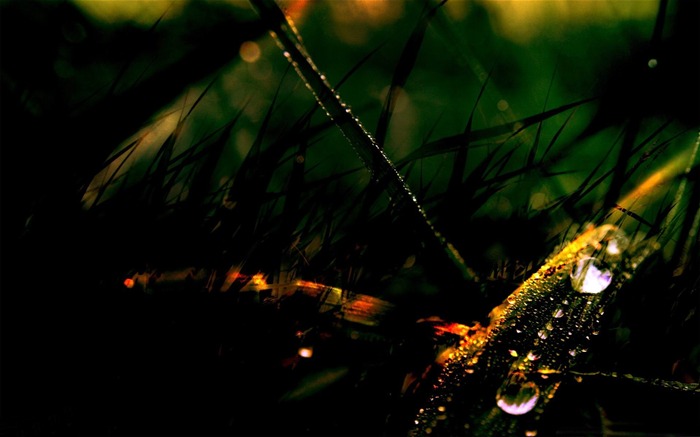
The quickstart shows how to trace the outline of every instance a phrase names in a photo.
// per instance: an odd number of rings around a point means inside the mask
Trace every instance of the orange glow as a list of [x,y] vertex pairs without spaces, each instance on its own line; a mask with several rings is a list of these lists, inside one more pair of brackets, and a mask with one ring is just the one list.
[[264,275],[262,273],[258,273],[253,276],[251,280],[252,284],[258,286],[262,286],[267,285]]
[[134,287],[135,283],[135,281],[131,278],[126,278],[123,283],[126,288],[130,289]]
[[311,358],[313,354],[313,348],[311,347],[302,347],[298,349],[298,355],[304,358]]
[[662,170],[653,174],[640,184],[635,189],[619,202],[619,205],[628,206],[640,198],[652,192],[656,188],[668,180],[669,176]]
[[250,41],[246,41],[241,44],[239,50],[239,54],[242,60],[248,63],[252,63],[257,62],[261,55],[261,50],[259,46],[256,42]]
[[235,272],[232,272],[227,275],[227,280],[233,282],[239,279],[240,275],[241,276],[239,272],[237,271],[233,271]]
[[637,186],[622,199],[617,203],[624,207],[629,208],[634,204],[641,200],[651,200],[652,197],[663,195],[664,192],[663,185],[684,172],[689,172],[688,166],[694,159],[695,153],[692,153],[690,157],[686,154],[681,154],[675,157]]
[[301,19],[310,2],[307,0],[295,0],[284,3],[284,12],[290,17],[295,20]]
[[325,285],[310,281],[300,280],[297,281],[297,286],[302,287],[314,289],[323,289],[328,287]]

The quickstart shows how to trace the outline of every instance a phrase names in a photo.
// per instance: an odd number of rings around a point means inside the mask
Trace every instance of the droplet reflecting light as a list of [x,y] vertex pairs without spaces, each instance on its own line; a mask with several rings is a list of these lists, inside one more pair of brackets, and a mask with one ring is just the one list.
[[512,415],[522,415],[527,413],[532,410],[535,406],[539,397],[539,389],[535,383],[530,381],[520,382],[512,380],[498,390],[496,397],[498,407],[505,412]]
[[573,267],[570,277],[573,288],[577,291],[582,293],[595,294],[599,293],[606,289],[612,282],[612,273],[609,269],[605,268],[601,262],[595,258],[589,257],[579,260]]

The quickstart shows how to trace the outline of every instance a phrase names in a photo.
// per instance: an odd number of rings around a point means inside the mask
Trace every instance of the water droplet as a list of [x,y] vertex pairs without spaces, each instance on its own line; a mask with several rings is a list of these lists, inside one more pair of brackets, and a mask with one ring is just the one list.
[[605,250],[608,255],[616,256],[621,254],[623,252],[628,248],[630,243],[628,238],[627,238],[622,231],[617,231],[605,241],[606,245]]
[[552,321],[548,322],[547,323],[545,327],[546,329],[550,331],[553,330],[553,326],[551,322]]
[[564,314],[564,313],[561,308],[557,308],[553,314],[553,317],[556,318],[561,318]]
[[526,430],[525,432],[525,436],[528,437],[533,437],[537,436],[537,430]]
[[573,357],[577,355],[577,351],[574,349],[570,350],[569,349],[569,354]]
[[612,272],[604,266],[597,258],[588,257],[580,260],[573,266],[570,277],[573,288],[577,291],[583,293],[596,294],[601,292],[607,288],[612,281]]
[[529,351],[527,355],[528,360],[533,361],[538,360],[539,358],[538,354],[537,356],[533,351]]
[[548,331],[544,330],[541,330],[538,332],[538,336],[542,339],[545,339],[549,336]]
[[509,354],[513,357],[517,357],[518,355],[517,351],[511,349],[510,351],[509,349]]
[[532,410],[535,406],[539,397],[539,388],[534,382],[528,381],[524,381],[524,377],[521,374],[516,376],[499,388],[496,395],[497,405],[500,409],[509,414],[514,415],[522,415],[527,413]]
[[658,63],[657,59],[653,58],[651,58],[650,60],[649,58],[648,64],[647,64],[650,69],[657,67]]
[[444,412],[446,411],[446,407],[444,406],[438,406],[437,410],[440,412]]

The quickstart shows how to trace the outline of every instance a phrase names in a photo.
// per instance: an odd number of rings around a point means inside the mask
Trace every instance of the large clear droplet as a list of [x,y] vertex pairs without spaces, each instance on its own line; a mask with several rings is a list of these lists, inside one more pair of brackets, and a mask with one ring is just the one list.
[[535,406],[539,397],[539,387],[533,382],[524,380],[524,377],[520,376],[512,379],[498,389],[496,396],[497,406],[506,413],[513,415],[522,415],[527,413],[532,410]]
[[604,266],[605,265],[596,258],[588,257],[580,260],[573,266],[570,277],[573,288],[577,291],[583,293],[596,294],[601,292],[607,288],[612,282],[612,272]]

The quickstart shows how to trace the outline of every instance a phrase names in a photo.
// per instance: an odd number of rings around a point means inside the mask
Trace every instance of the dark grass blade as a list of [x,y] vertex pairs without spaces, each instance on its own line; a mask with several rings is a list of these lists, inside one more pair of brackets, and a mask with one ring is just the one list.
[[447,1],[442,0],[439,4],[431,8],[422,16],[409,37],[402,51],[398,62],[395,68],[391,84],[385,100],[383,109],[380,116],[375,133],[375,141],[381,148],[384,145],[389,125],[399,93],[404,87],[416,63],[428,26],[440,7]]
[[587,98],[571,103],[531,116],[511,122],[488,128],[480,129],[471,131],[468,136],[464,133],[446,137],[433,141],[416,150],[401,160],[397,162],[397,168],[401,168],[407,162],[413,160],[432,156],[457,150],[467,139],[472,143],[470,147],[479,147],[473,142],[477,141],[495,138],[509,134],[510,137],[514,136],[531,126],[554,116],[558,114],[585,104],[595,100],[595,98]]
[[464,141],[460,145],[456,153],[450,178],[447,189],[447,194],[448,202],[458,200],[458,194],[464,178],[464,174],[466,166],[469,147],[472,130],[473,118],[476,110],[485,90],[491,76],[491,72],[489,72],[480,89],[470,113],[463,133],[464,137]]
[[128,153],[119,164],[115,170],[111,174],[108,179],[101,184],[98,192],[92,204],[93,206],[98,205],[108,188],[114,183],[115,179],[125,164],[136,150],[141,140],[135,140],[109,160],[109,162],[104,166],[106,167],[128,151]]
[[230,138],[233,129],[243,113],[245,105],[224,127],[219,134],[218,138],[209,145],[205,147],[203,151],[206,155],[201,158],[197,157],[194,160],[202,162],[194,173],[191,183],[189,185],[189,193],[186,202],[196,208],[205,205],[205,198],[209,196],[211,190],[210,186],[212,176],[222,156],[225,147]]
[[545,159],[563,132],[565,128],[571,120],[576,112],[575,108],[567,117],[566,119],[560,126],[552,137],[546,148],[542,154],[539,162],[540,166],[544,163]]
[[[542,130],[543,122],[539,121],[534,140],[527,158],[527,166],[529,167],[533,165],[536,158],[537,152],[539,145]],[[545,98],[543,112],[545,111],[549,100],[549,96],[553,85],[556,74],[556,68],[550,79],[549,84]]]

